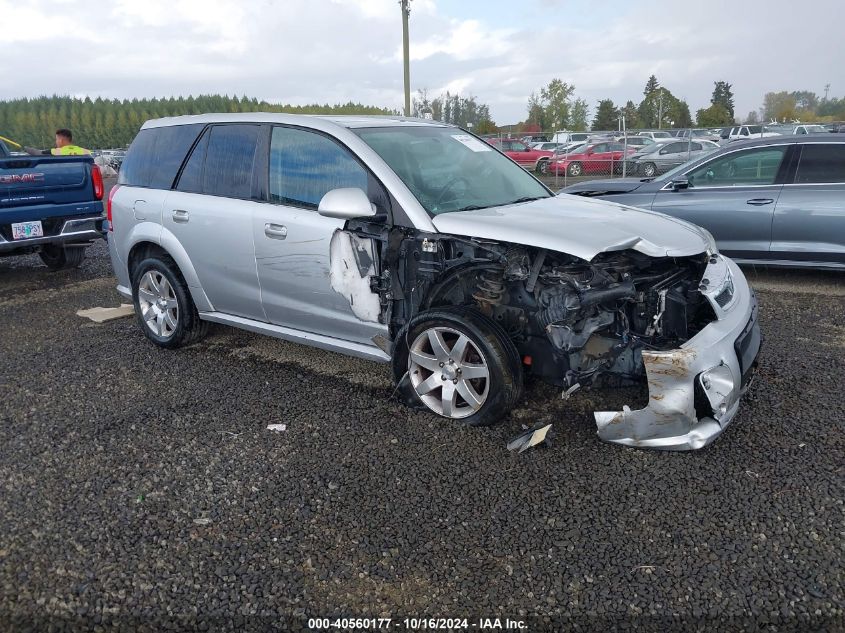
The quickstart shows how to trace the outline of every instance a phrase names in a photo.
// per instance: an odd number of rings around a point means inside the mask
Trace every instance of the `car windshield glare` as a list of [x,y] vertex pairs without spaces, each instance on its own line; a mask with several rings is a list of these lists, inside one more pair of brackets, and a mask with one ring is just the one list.
[[432,215],[465,210],[494,207],[531,199],[552,197],[552,193],[522,168],[481,140],[456,128],[428,126],[404,126],[400,127],[362,128],[353,131],[380,156],[400,178],[427,212]]

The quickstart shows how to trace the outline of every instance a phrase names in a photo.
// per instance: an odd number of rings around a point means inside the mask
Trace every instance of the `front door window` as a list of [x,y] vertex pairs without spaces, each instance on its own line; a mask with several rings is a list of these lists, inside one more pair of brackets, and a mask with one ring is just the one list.
[[786,146],[766,148],[759,148],[729,153],[699,167],[687,174],[691,186],[696,188],[709,187],[724,187],[773,184],[786,151]]

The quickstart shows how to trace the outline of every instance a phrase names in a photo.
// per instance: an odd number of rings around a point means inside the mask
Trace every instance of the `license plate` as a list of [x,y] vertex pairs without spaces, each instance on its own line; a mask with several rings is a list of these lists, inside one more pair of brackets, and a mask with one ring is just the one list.
[[13,240],[43,237],[43,229],[41,221],[30,221],[32,222],[11,223]]

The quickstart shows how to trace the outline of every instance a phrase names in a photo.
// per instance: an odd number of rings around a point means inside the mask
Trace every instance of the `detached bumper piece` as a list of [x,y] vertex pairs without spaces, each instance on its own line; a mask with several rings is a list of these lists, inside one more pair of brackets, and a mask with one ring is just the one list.
[[[693,450],[701,448],[715,440],[734,418],[738,410],[740,399],[753,375],[762,341],[757,316],[757,302],[742,273],[732,261],[724,259],[708,270],[706,277],[716,281],[706,293],[718,317],[679,349],[662,351],[643,351],[642,356],[649,388],[649,403],[644,409],[632,410],[626,407],[616,412],[594,412],[600,439],[629,446],[667,450]],[[733,296],[730,302],[722,307],[725,285],[732,283]]]

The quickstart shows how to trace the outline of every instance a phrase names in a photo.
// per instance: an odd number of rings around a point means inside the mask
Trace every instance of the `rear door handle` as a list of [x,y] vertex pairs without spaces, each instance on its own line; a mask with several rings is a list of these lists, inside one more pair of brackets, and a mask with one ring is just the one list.
[[276,224],[269,223],[265,223],[264,231],[266,236],[272,239],[285,239],[287,235],[287,229],[285,226]]
[[774,199],[764,198],[758,198],[756,199],[751,199],[747,201],[747,204],[755,206],[761,206],[774,203]]
[[181,223],[187,223],[189,220],[189,214],[186,210],[177,209],[172,211],[172,217],[174,222]]

